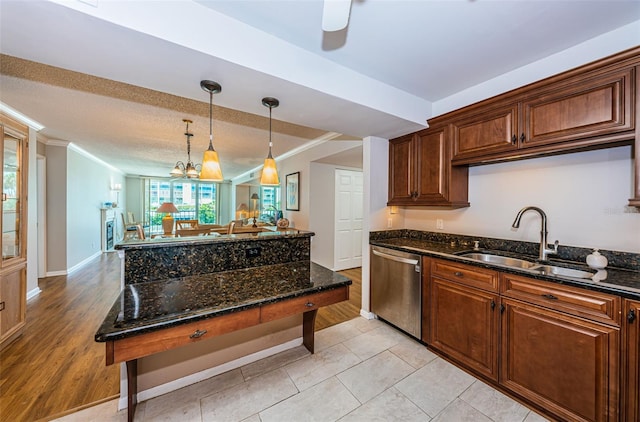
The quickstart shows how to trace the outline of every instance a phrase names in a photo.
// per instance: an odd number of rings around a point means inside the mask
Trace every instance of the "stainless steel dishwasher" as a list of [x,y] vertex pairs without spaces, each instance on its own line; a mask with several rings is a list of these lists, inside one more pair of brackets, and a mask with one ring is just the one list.
[[421,270],[420,266],[421,260],[420,255],[413,254],[376,246],[371,246],[371,266],[370,270],[371,286],[371,311],[386,321],[417,338],[421,338]]

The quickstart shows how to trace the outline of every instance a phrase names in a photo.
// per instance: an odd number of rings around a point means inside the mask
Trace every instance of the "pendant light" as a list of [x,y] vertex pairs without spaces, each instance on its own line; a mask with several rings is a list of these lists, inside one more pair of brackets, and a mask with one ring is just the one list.
[[202,180],[222,182],[224,180],[223,177],[218,155],[213,146],[212,117],[212,102],[213,94],[221,92],[221,85],[216,82],[208,80],[202,80],[200,83],[201,88],[210,93],[210,105],[209,114],[210,132],[208,149],[204,153],[199,178]]
[[275,161],[272,156],[272,109],[279,106],[279,102],[276,98],[266,97],[261,100],[263,105],[269,108],[269,146],[268,155],[265,159],[260,182],[261,185],[272,186],[276,186],[280,184]]
[[187,149],[188,159],[186,165],[182,161],[178,161],[173,169],[170,173],[171,177],[180,178],[184,177],[189,178],[198,178],[198,171],[195,164],[191,161],[190,154],[190,138],[194,135],[189,132],[189,124],[193,122],[188,119],[183,119],[186,125],[185,134],[187,138]]

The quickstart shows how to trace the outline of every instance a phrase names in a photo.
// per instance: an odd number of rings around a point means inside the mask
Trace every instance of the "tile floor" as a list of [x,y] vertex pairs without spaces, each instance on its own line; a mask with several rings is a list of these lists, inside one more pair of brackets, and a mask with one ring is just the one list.
[[[384,323],[360,317],[315,333],[316,354],[311,355],[302,345],[198,383],[138,404],[135,421],[243,421],[247,422],[320,421],[381,421],[484,422],[497,421],[538,422],[546,419],[433,354],[422,345]],[[126,410],[118,412],[114,400],[61,418],[56,421],[126,421]]]

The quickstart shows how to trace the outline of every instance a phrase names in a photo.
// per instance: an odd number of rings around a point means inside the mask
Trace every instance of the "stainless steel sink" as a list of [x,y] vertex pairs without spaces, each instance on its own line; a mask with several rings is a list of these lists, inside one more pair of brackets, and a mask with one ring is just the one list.
[[591,279],[595,273],[585,271],[550,265],[539,265],[527,269],[545,275],[553,275],[557,276],[574,278],[583,279]]
[[457,255],[459,256],[479,261],[507,267],[523,269],[529,271],[539,274],[573,278],[580,279],[591,279],[595,273],[586,271],[533,262],[521,259],[515,258],[483,252],[466,252]]
[[459,256],[493,264],[525,269],[529,269],[539,264],[537,264],[526,260],[487,253],[475,252],[469,252],[458,255]]

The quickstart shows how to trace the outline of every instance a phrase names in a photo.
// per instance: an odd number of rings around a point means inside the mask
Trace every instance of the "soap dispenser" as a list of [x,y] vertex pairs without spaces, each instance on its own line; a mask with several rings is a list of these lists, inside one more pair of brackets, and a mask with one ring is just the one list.
[[596,269],[603,269],[607,266],[608,262],[607,258],[599,253],[598,249],[594,249],[592,253],[587,256],[586,261],[587,265],[591,268]]

